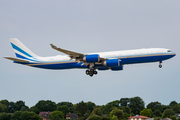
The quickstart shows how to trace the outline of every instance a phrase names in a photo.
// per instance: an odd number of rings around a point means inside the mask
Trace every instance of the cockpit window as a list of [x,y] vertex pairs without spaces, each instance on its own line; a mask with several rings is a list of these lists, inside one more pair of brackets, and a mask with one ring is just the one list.
[[169,52],[173,52],[170,50],[166,51]]

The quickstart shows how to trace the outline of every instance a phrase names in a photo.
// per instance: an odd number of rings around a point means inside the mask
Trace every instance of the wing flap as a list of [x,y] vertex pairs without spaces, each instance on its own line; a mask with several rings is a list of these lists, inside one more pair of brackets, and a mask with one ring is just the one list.
[[20,59],[18,58],[6,57],[3,58],[7,59],[18,62],[23,62],[28,63],[30,61]]

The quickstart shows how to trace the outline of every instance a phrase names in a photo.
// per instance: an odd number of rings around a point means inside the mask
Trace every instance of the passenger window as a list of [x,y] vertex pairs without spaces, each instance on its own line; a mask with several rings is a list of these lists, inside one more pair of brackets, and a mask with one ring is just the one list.
[[166,51],[169,52],[173,52],[170,50]]

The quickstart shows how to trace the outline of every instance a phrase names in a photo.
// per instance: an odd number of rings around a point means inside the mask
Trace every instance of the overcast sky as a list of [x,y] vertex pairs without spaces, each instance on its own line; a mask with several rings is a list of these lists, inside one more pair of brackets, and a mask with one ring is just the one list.
[[[180,1],[178,0],[117,0],[30,0],[18,0],[14,1],[6,0],[0,0],[0,61],[0,100],[5,99],[15,102],[19,100],[23,100],[30,107],[34,105],[40,100],[51,100],[55,102],[69,101],[75,104],[81,101],[92,101],[98,105],[102,105],[121,98],[129,98],[137,96],[141,97],[147,105],[148,103],[158,101],[163,104],[167,105],[174,100],[180,103],[179,87],[180,83],[180,56]],[[177,55],[173,58],[163,62],[163,69],[158,67],[159,63],[151,63],[131,65],[124,66],[124,70],[116,72],[108,71],[100,71],[97,76],[90,77],[85,74],[85,69],[59,70],[48,70],[35,68],[17,64],[3,58],[4,57],[16,57],[9,42],[9,38],[17,38],[36,54],[40,56],[50,56],[63,54],[51,48],[49,44],[52,43],[59,47],[66,49],[83,53],[87,53],[109,51],[156,47],[161,48],[168,48],[173,50]]]

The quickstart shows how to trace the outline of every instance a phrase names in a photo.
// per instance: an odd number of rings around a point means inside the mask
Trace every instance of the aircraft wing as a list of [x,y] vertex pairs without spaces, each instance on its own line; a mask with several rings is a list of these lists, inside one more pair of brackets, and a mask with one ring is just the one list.
[[16,58],[8,57],[3,57],[5,58],[13,61],[20,62],[24,62],[28,63],[29,61]]
[[72,58],[83,57],[84,55],[84,54],[71,51],[59,48],[58,49],[55,45],[51,44],[50,44],[52,48],[56,50],[64,53],[68,55]]

